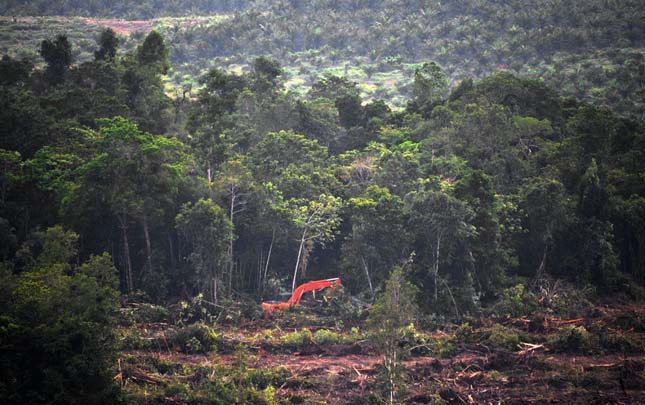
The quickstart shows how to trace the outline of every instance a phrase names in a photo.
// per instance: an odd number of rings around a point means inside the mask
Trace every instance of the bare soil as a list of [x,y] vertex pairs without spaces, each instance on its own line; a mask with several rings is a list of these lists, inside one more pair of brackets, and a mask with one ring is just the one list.
[[[404,403],[457,403],[496,404],[500,403],[523,404],[538,403],[645,404],[645,333],[627,322],[621,330],[619,319],[643,318],[644,306],[626,306],[618,308],[608,308],[595,319],[565,320],[550,320],[546,329],[520,334],[536,343],[523,345],[512,351],[493,348],[477,342],[459,342],[453,354],[444,358],[425,355],[411,355],[403,362],[406,372],[406,394],[398,400]],[[269,369],[286,368],[289,376],[284,384],[276,388],[276,398],[287,403],[293,402],[342,404],[367,403],[379,394],[382,357],[374,351],[367,340],[350,344],[320,345],[310,343],[291,350],[272,343],[249,345],[248,367]],[[588,330],[619,334],[640,343],[640,347],[628,353],[603,348],[572,353],[551,348],[547,340],[568,324],[584,325]],[[141,359],[156,357],[165,361],[193,366],[202,365],[233,364],[237,356],[231,352],[194,355],[178,353],[172,347],[161,352],[145,351],[132,351],[124,354]],[[238,339],[272,329],[271,320],[245,325],[229,332]],[[507,325],[518,325],[516,330],[529,329],[524,319],[505,319]],[[165,383],[152,377],[146,384]],[[447,332],[435,332],[433,336],[446,336]],[[476,327],[473,335],[481,332]]]

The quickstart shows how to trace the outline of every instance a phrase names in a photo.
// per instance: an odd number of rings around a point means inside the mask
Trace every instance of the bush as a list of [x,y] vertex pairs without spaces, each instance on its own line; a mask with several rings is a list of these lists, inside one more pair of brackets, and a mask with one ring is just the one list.
[[450,357],[454,354],[456,350],[456,346],[454,342],[454,336],[447,336],[436,339],[433,344],[433,350],[436,354],[436,356],[442,358],[446,358]]
[[259,368],[254,368],[246,370],[246,375],[245,384],[252,386],[258,389],[265,389],[271,386],[280,386],[285,383],[289,373],[285,368],[279,367],[275,369]]
[[144,303],[140,303],[133,307],[124,309],[122,312],[122,316],[137,323],[149,323],[168,322],[170,318],[170,311],[162,306]]
[[341,284],[332,289],[328,289],[323,292],[323,298],[327,303],[323,310],[323,314],[331,316],[344,322],[349,322],[359,320],[364,313],[363,308],[352,299],[353,298]]
[[613,352],[626,353],[637,353],[645,351],[645,344],[640,340],[625,334],[603,333],[599,335],[599,343],[602,348]]
[[562,352],[579,352],[588,351],[591,347],[591,334],[582,326],[577,326],[571,325],[561,329],[556,335],[549,340],[549,344],[554,350]]
[[281,343],[286,346],[293,347],[297,347],[301,346],[305,344],[310,344],[313,340],[313,335],[311,331],[307,329],[303,329],[300,331],[295,331],[291,333],[287,333],[280,338]]
[[491,344],[497,347],[509,350],[516,350],[520,340],[518,334],[511,329],[504,326],[500,324],[495,324],[491,330],[491,334],[488,339]]
[[165,396],[168,397],[177,398],[181,400],[189,400],[191,392],[190,388],[188,384],[180,383],[176,383],[168,386],[165,390]]
[[321,329],[315,332],[313,337],[313,341],[318,344],[335,344],[342,343],[343,339],[342,335],[336,332],[326,329]]
[[466,342],[469,342],[473,337],[474,331],[472,327],[469,323],[470,322],[463,322],[458,328],[455,333],[456,337]]
[[509,315],[513,317],[517,317],[529,314],[537,309],[537,299],[526,288],[524,284],[520,283],[512,287],[503,290],[502,295],[498,303],[494,304],[493,311],[496,313],[502,315]]
[[214,323],[217,319],[221,311],[215,308],[204,300],[203,295],[200,293],[189,302],[183,301],[179,303],[179,309],[175,316],[178,323],[187,324],[198,322]]
[[28,259],[29,268],[16,276],[3,276],[7,295],[0,296],[0,397],[3,403],[121,403],[120,388],[115,384],[113,367],[116,360],[116,339],[113,320],[118,310],[117,273],[108,254],[90,257],[87,262],[79,266],[73,263],[77,235],[57,226],[35,236],[35,242],[41,246],[40,254],[32,256],[30,244],[22,248],[23,258]]
[[179,346],[183,352],[190,353],[200,353],[209,352],[217,349],[217,346],[220,341],[220,338],[214,330],[208,326],[202,323],[197,323],[181,329],[177,331],[175,335],[172,339],[173,344]]

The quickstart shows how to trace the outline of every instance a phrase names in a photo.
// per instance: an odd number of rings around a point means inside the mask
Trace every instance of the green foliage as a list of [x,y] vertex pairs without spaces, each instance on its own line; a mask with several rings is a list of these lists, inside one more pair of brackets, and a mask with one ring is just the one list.
[[[616,15],[638,16],[633,1],[609,7],[594,0],[577,7],[578,17],[560,3],[539,3],[534,19],[499,3],[435,2],[419,13],[414,3],[390,0],[374,5],[339,3],[342,12],[331,12],[331,3],[288,2],[256,11],[245,10],[225,18],[166,19],[152,22],[153,31],[120,37],[106,30],[97,43],[82,40],[100,34],[73,22],[68,36],[41,42],[46,68],[30,69],[41,60],[24,61],[22,56],[35,56],[45,23],[58,32],[63,26],[54,19],[2,20],[0,37],[22,42],[24,50],[0,60],[0,266],[3,333],[34,340],[31,316],[41,319],[45,334],[63,354],[71,354],[76,337],[65,335],[67,327],[90,331],[85,322],[108,325],[107,307],[113,308],[117,281],[121,291],[159,303],[181,301],[174,318],[179,327],[174,345],[187,352],[209,352],[221,339],[204,325],[259,317],[257,299],[289,286],[284,282],[340,276],[356,300],[341,293],[327,298],[326,312],[339,329],[361,319],[364,302],[380,297],[370,314],[371,340],[385,357],[383,386],[392,402],[402,378],[399,348],[413,340],[446,357],[456,350],[457,340],[469,341],[473,332],[466,326],[436,343],[414,331],[415,299],[437,321],[453,318],[460,322],[496,300],[490,312],[518,317],[538,310],[545,316],[584,316],[590,293],[642,296],[644,254],[643,123],[638,114],[629,118],[607,108],[564,98],[547,85],[576,75],[575,94],[609,101],[622,112],[642,110],[635,78],[637,51],[598,50],[600,36],[637,47],[638,39]],[[215,380],[201,391],[225,402],[274,401],[268,386]],[[345,341],[343,334],[322,329],[283,335],[283,345]],[[160,307],[125,308],[122,323],[168,321],[170,314]],[[161,348],[161,336],[149,336],[145,329],[123,331],[125,347]],[[312,321],[309,309],[300,307],[275,316],[280,325]],[[512,331],[493,330],[491,344],[513,350],[516,343]],[[609,350],[635,350],[629,341],[611,338],[602,343]],[[306,99],[291,91],[294,83],[313,86]],[[617,23],[613,29],[589,30],[588,21]],[[193,60],[207,56],[213,69],[198,80],[207,66]],[[185,3],[159,4],[159,14]],[[449,83],[466,77],[454,91],[448,96]],[[109,369],[110,363],[99,358],[94,366]],[[275,49],[282,66],[266,55]],[[600,58],[577,68],[579,59]],[[46,371],[51,366],[37,359],[33,362]],[[404,262],[408,272],[392,271]],[[74,234],[51,224],[64,223]],[[121,271],[116,281],[113,265]]]
[[524,284],[521,283],[503,290],[500,300],[495,305],[493,310],[501,315],[509,315],[513,317],[518,317],[530,314],[537,308],[537,300],[535,296],[528,291]]
[[442,337],[434,340],[431,345],[433,352],[436,353],[436,356],[442,358],[449,358],[453,356],[457,348],[454,342],[454,338],[450,336],[445,336],[447,337]]
[[384,378],[386,383],[384,387],[384,397],[391,403],[403,393],[405,389],[402,382],[404,377],[401,365],[401,358],[402,354],[400,344],[408,333],[408,329],[414,320],[418,310],[415,300],[416,288],[406,280],[402,268],[398,267],[393,269],[386,283],[385,290],[379,297],[369,313],[368,326],[371,330],[371,337],[376,349],[384,356]]
[[177,345],[184,353],[206,353],[217,350],[217,346],[220,341],[220,338],[216,332],[210,327],[202,323],[196,323],[179,329],[171,339],[171,344]]
[[75,242],[78,236],[58,226],[36,236],[40,241],[39,253],[31,252],[29,246],[22,249],[23,257],[29,255],[32,263],[29,269],[9,279],[10,291],[2,299],[0,318],[0,339],[4,342],[0,351],[2,375],[0,386],[1,396],[10,403],[41,402],[56,398],[67,403],[93,402],[97,403],[120,402],[119,388],[114,384],[112,370],[115,358],[115,338],[112,330],[114,316],[118,307],[118,300],[116,271],[108,254],[92,257],[80,266],[73,265],[71,260],[76,254]]
[[313,336],[313,341],[318,344],[338,344],[343,342],[343,338],[341,334],[338,333],[331,330],[325,329],[318,329]]
[[164,38],[157,32],[153,30],[147,35],[142,44],[137,50],[137,59],[140,65],[153,67],[158,70],[161,74],[166,74],[169,68],[168,57],[168,50],[165,44]]
[[564,327],[554,336],[549,341],[549,345],[556,351],[577,353],[589,351],[592,347],[592,338],[589,332],[582,326],[569,325]]
[[157,305],[144,303],[138,303],[135,307],[129,308],[123,308],[121,312],[121,316],[130,323],[153,323],[168,322],[171,317],[170,311],[165,307]]
[[166,397],[176,398],[180,400],[186,401],[190,399],[191,395],[191,391],[189,385],[184,383],[176,383],[170,385],[166,387],[164,392]]
[[610,352],[623,353],[641,353],[645,348],[642,341],[641,341],[636,337],[627,333],[601,333],[598,338],[598,343],[600,347]]
[[217,297],[217,291],[213,290],[213,282],[223,280],[221,263],[225,260],[226,253],[231,236],[231,230],[233,225],[226,216],[221,208],[210,199],[200,199],[194,204],[187,203],[182,206],[181,210],[175,219],[177,229],[187,242],[192,245],[192,253],[187,257],[191,272],[189,281],[203,292],[210,291],[209,297]]
[[313,333],[308,329],[303,329],[300,331],[296,331],[284,334],[280,338],[281,343],[286,346],[293,348],[298,348],[304,345],[310,344],[313,341],[314,337]]
[[115,33],[112,29],[108,28],[101,32],[101,34],[98,40],[99,49],[94,53],[96,60],[102,60],[113,61],[115,58],[119,42],[119,40]]
[[448,94],[448,77],[438,64],[434,62],[424,63],[421,67],[416,69],[414,74],[413,91],[419,110],[426,115],[429,115],[433,108],[444,100]]
[[51,85],[57,85],[62,83],[66,72],[72,62],[72,52],[70,43],[65,35],[58,35],[54,41],[48,40],[43,40],[40,49],[40,54],[47,64],[46,73],[48,80]]
[[500,324],[495,324],[490,331],[490,335],[487,340],[491,344],[497,347],[511,351],[517,350],[520,342],[520,339],[517,333],[511,329]]

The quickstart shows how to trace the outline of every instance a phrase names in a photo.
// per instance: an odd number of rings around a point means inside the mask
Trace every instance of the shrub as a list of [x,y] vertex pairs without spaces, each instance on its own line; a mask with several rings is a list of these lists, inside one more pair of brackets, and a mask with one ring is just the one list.
[[315,332],[313,337],[313,341],[318,344],[335,344],[342,343],[343,339],[342,335],[336,332],[326,329],[321,329]]
[[265,389],[271,386],[280,386],[285,383],[288,376],[288,372],[285,368],[279,367],[275,369],[261,368],[252,368],[247,370],[245,377],[245,384],[252,386],[259,389]]
[[180,383],[174,383],[165,388],[165,396],[168,397],[178,398],[182,400],[189,400],[191,392],[190,388],[188,384]]
[[642,352],[645,348],[643,342],[635,338],[622,333],[618,334],[610,333],[604,333],[599,335],[599,343],[602,348],[611,351],[623,353],[633,353]]
[[493,307],[493,311],[498,314],[507,314],[514,317],[517,317],[529,314],[537,308],[537,302],[535,297],[525,288],[524,284],[520,283],[512,287],[503,290],[501,300]]
[[303,329],[300,331],[296,331],[283,335],[280,339],[281,343],[286,346],[294,347],[298,347],[306,344],[310,344],[313,340],[313,335],[311,331],[307,329]]
[[181,348],[181,350],[187,353],[200,353],[212,351],[217,349],[217,345],[220,341],[220,338],[214,330],[208,326],[202,323],[198,323],[186,327],[177,331],[172,340],[173,343]]
[[121,334],[120,337],[121,348],[128,350],[144,350],[149,348],[149,342],[143,339],[139,330],[135,327],[124,330]]
[[221,311],[216,309],[205,301],[202,294],[200,293],[189,302],[183,301],[179,303],[179,308],[174,315],[178,323],[187,324],[198,322],[203,322],[214,323],[218,317],[218,316]]
[[495,324],[491,330],[491,334],[488,339],[488,340],[492,345],[509,350],[516,350],[520,340],[518,334],[511,329],[504,326],[500,324]]
[[568,352],[577,352],[588,351],[591,347],[591,334],[582,326],[577,326],[571,325],[561,329],[556,335],[549,340],[549,343],[552,348],[557,351]]
[[473,337],[474,331],[472,327],[468,322],[463,322],[458,328],[455,333],[456,337],[462,340],[467,342],[471,340]]
[[127,308],[125,312],[131,314],[131,319],[138,323],[146,323],[167,322],[170,317],[170,311],[162,306],[144,303],[140,303],[142,304],[137,304],[137,306],[133,308]]
[[442,358],[446,358],[450,357],[454,354],[456,350],[456,346],[454,342],[454,336],[445,336],[435,340],[433,345],[434,347],[433,349],[436,354],[436,356]]

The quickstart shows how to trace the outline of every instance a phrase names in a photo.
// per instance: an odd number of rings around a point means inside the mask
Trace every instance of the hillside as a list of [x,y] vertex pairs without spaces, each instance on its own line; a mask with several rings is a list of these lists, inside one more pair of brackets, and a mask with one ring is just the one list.
[[[644,12],[638,1],[610,2],[596,0],[577,3],[541,0],[527,8],[521,2],[505,1],[484,2],[469,0],[421,3],[416,1],[388,0],[367,2],[235,2],[235,11],[228,2],[173,2],[173,8],[146,2],[141,5],[156,11],[152,15],[133,7],[110,7],[109,12],[87,5],[54,8],[46,3],[33,2],[39,13],[88,15],[94,9],[95,16],[140,19],[152,17],[182,16],[188,13],[227,14],[228,18],[162,19],[151,22],[168,40],[175,72],[173,80],[176,85],[185,85],[214,65],[240,72],[248,68],[252,58],[265,54],[280,60],[286,72],[287,88],[303,94],[321,74],[343,75],[357,82],[364,97],[387,100],[392,106],[402,106],[410,92],[410,84],[415,69],[429,60],[438,62],[455,84],[466,77],[478,78],[502,69],[541,80],[571,96],[611,106],[622,113],[643,117],[643,98]],[[4,52],[14,55],[22,42],[11,33],[38,28],[39,22],[23,27],[6,27],[0,45]],[[85,33],[79,46],[86,49],[95,34]],[[27,13],[28,8],[9,5],[6,12]],[[68,29],[72,34],[78,30],[78,24],[71,23]]]

